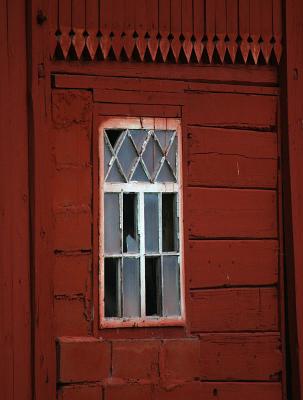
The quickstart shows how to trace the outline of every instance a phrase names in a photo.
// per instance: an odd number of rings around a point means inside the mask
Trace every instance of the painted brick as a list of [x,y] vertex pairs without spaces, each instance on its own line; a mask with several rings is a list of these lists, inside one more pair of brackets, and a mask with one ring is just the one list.
[[147,385],[135,384],[130,384],[128,385],[116,385],[106,387],[105,392],[105,396],[104,400],[122,400],[120,399],[127,400],[152,400],[152,393],[151,386]]
[[59,378],[60,382],[91,382],[98,381],[109,376],[110,372],[110,360],[111,354],[110,343],[92,338],[61,338],[58,345],[59,347]]
[[113,348],[112,371],[114,377],[135,380],[153,380],[157,379],[159,372],[159,342],[155,340],[131,340],[127,341],[119,341],[113,342]]
[[200,371],[200,342],[196,339],[181,339],[177,340],[165,340],[161,349],[160,366],[160,372],[161,380],[165,382],[179,380],[194,380],[195,377],[199,377]]
[[58,394],[58,400],[101,400],[103,399],[102,392],[102,387],[100,386],[91,386],[85,385],[81,386],[77,385],[79,386],[69,386],[60,388]]

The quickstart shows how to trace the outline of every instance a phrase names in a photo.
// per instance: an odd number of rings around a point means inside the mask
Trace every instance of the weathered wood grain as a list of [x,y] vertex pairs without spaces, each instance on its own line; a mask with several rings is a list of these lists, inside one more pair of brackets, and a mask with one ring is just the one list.
[[279,329],[278,324],[278,307],[277,290],[274,288],[236,288],[232,289],[212,289],[192,292],[189,307],[189,319],[192,332],[228,332],[233,331],[237,332],[246,331],[276,331]]
[[185,190],[185,211],[189,226],[189,234],[191,238],[277,238],[277,217],[276,192],[267,190],[225,189],[190,188]]
[[278,241],[270,240],[210,240],[196,241],[189,242],[189,251],[187,264],[190,288],[201,288],[227,286],[264,285],[273,285],[277,283],[278,279],[278,258],[279,254]]
[[276,125],[277,103],[277,99],[273,96],[260,96],[222,93],[220,94],[212,93],[203,93],[199,94],[192,94],[186,107],[186,112],[188,124],[208,126],[218,126],[233,127],[249,129],[266,130],[270,131],[274,130]]
[[230,381],[234,380],[239,381],[279,381],[282,368],[282,355],[280,338],[278,334],[234,334],[230,335],[220,334],[214,334],[212,335],[201,335],[200,350],[201,348],[201,380],[207,380]]

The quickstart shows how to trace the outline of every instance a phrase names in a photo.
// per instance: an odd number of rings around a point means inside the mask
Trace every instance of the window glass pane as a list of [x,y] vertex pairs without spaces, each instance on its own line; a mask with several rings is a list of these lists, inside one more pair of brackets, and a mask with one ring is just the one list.
[[161,316],[161,274],[160,257],[145,257],[145,287],[146,309],[146,316]]
[[107,143],[105,141],[104,146],[104,177],[106,176],[109,168],[109,164],[112,157],[112,154]]
[[121,254],[121,239],[120,218],[119,195],[118,193],[104,193],[104,220],[105,224],[104,229],[104,234],[105,254]]
[[166,160],[165,160],[156,179],[157,182],[175,182],[176,180],[173,173]]
[[136,181],[140,182],[145,181],[149,181],[149,180],[145,172],[141,163],[142,162],[139,162],[136,168],[132,177],[131,176],[131,181]]
[[149,140],[147,144],[143,153],[142,157],[150,175],[153,178],[156,174],[159,169],[161,160],[163,156],[163,155],[160,148],[158,143],[155,140],[153,136],[150,136]]
[[144,207],[145,229],[145,249],[146,253],[159,252],[159,216],[158,197],[158,193],[145,193],[144,198]]
[[178,251],[177,229],[178,225],[177,223],[176,206],[177,195],[173,193],[163,193],[162,196],[162,250],[165,252],[174,251]]
[[169,151],[167,155],[167,159],[176,177],[177,169],[177,138],[175,137]]
[[105,317],[118,317],[121,315],[120,286],[120,267],[121,259],[117,258],[105,258],[104,265],[105,299],[104,297],[105,305]]
[[128,134],[126,134],[123,140],[123,142],[119,150],[118,154],[118,158],[121,165],[124,173],[126,177],[128,177],[135,162],[138,157],[137,153],[133,144]]
[[123,295],[123,317],[136,317],[140,316],[140,279],[139,262],[139,258],[134,258],[125,257],[123,260],[123,289],[122,287]]
[[125,180],[118,166],[118,164],[116,160],[115,160],[111,168],[107,178],[106,181],[111,182],[118,182],[122,183],[126,181]]
[[179,276],[179,269],[178,256],[163,256],[163,264],[162,268],[163,280],[163,316],[171,316],[180,315],[180,299]]
[[124,193],[123,196],[123,252],[127,253],[135,253],[139,251],[139,242],[137,228],[137,218],[138,206],[137,195],[134,193]]
[[139,154],[141,153],[143,144],[146,139],[148,134],[148,130],[144,129],[135,129],[129,131],[133,141],[134,142],[136,147]]
[[160,144],[163,151],[164,152],[166,151],[173,136],[174,132],[175,131],[169,130],[155,130],[155,134]]

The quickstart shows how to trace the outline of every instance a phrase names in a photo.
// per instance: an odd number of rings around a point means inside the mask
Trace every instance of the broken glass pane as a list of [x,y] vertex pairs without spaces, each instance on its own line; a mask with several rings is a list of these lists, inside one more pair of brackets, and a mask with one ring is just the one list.
[[160,162],[163,156],[159,146],[157,142],[155,140],[153,136],[150,136],[149,140],[143,153],[142,157],[150,175],[153,178],[158,170],[160,166]]
[[104,177],[106,176],[109,168],[109,164],[111,159],[112,159],[112,154],[109,148],[107,143],[105,141],[104,146]]
[[121,310],[120,287],[120,272],[121,258],[105,258],[104,265],[104,289],[105,313],[105,317],[117,317],[121,316]]
[[118,193],[105,193],[104,196],[104,232],[105,254],[121,254],[121,239],[120,218],[119,195]]
[[118,158],[121,165],[126,176],[129,177],[130,172],[137,158],[138,157],[134,146],[129,136],[127,135],[126,135],[120,148],[118,154]]
[[140,316],[140,279],[139,262],[139,258],[131,258],[127,257],[123,259],[123,281],[122,285],[123,297],[123,317],[136,317]]
[[146,316],[161,316],[161,274],[160,257],[145,257],[145,290],[146,312]]
[[138,152],[140,154],[142,150],[142,146],[148,135],[148,130],[144,129],[135,129],[129,131]]
[[146,181],[144,182],[149,181],[149,180],[145,172],[141,163],[142,162],[139,162],[132,177],[131,178],[130,177],[131,181],[137,181],[139,182]]
[[175,316],[180,315],[180,298],[179,275],[179,269],[178,256],[163,256],[163,264],[162,268],[163,280],[163,316]]
[[117,161],[115,160],[106,179],[107,182],[125,182],[125,180],[120,171],[118,165]]
[[156,179],[157,182],[176,182],[176,180],[166,160],[165,160]]
[[123,252],[127,253],[135,253],[139,251],[139,242],[137,228],[137,212],[138,208],[137,195],[134,193],[124,193],[123,196]]
[[123,131],[123,129],[106,129],[106,134],[113,149],[117,146],[119,142],[118,138],[119,139]]
[[151,253],[159,251],[159,216],[158,197],[158,193],[144,193],[144,207],[145,229],[145,249],[146,253]]
[[162,247],[163,251],[167,252],[174,251],[178,251],[177,230],[176,200],[177,198],[176,194],[172,193],[163,193],[162,196]]
[[155,134],[160,144],[163,151],[163,153],[165,153],[174,134],[174,131],[170,130],[155,130]]

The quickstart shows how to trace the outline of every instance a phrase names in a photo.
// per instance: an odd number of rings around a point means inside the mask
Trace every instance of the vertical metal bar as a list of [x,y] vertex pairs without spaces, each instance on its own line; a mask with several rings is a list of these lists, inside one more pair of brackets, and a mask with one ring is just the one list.
[[145,226],[144,222],[145,218],[144,213],[144,192],[140,191],[138,194],[138,220],[140,240],[140,281],[141,285],[140,289],[141,299],[141,318],[144,318],[146,315],[145,289]]

